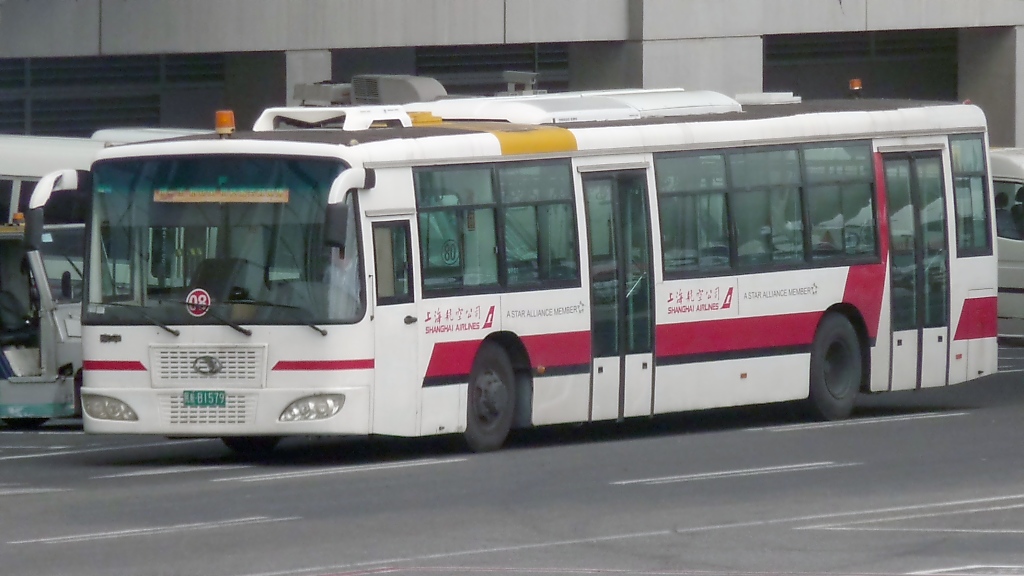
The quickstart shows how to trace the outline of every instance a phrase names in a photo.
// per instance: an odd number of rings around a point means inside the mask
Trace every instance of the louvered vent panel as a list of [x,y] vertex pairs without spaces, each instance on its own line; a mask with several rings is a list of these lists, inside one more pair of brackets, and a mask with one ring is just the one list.
[[25,132],[25,102],[21,99],[13,100],[0,100],[0,133],[21,134]]
[[376,78],[365,76],[354,77],[352,83],[352,90],[353,98],[356,102],[375,103],[379,101],[379,84]]
[[568,87],[568,44],[542,44],[420,47],[416,51],[416,74],[435,78],[441,82],[451,94],[493,94],[507,89],[507,85],[502,78],[502,73],[507,70],[540,72],[537,88],[553,92],[564,90]]
[[196,83],[225,82],[225,57],[220,54],[188,54],[186,55],[169,55],[165,57],[165,78],[168,83]]
[[[266,346],[240,346],[211,344],[207,345],[160,346],[156,345],[150,347],[150,362],[153,367],[153,386],[157,388],[178,388],[198,385],[235,388],[261,388],[265,381],[266,359]],[[218,368],[214,373],[197,371],[197,366],[209,367],[212,360]]]
[[160,78],[160,56],[123,56],[125,57],[54,58],[32,59],[31,83],[33,87],[60,86],[116,85],[158,83]]
[[25,85],[26,73],[25,75],[26,63],[24,59],[0,59],[0,89],[23,88]]
[[32,117],[32,134],[43,135],[87,136],[99,129],[114,126],[160,126],[160,97],[154,94],[135,96],[98,96],[85,98],[63,99],[38,99],[33,102]]
[[899,31],[786,35],[765,36],[764,45],[765,64],[782,64],[786,63],[861,60],[871,58],[901,58],[950,54],[955,56],[957,48],[956,30],[922,30],[910,31]]

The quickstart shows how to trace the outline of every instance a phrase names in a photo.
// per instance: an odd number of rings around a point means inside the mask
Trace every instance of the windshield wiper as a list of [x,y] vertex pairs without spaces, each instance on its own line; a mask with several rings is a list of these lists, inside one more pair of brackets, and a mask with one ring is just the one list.
[[170,326],[148,314],[142,305],[110,302],[101,304],[101,306],[112,306],[132,310],[145,319],[175,336],[180,336],[180,331],[170,327]]
[[229,319],[213,311],[213,304],[205,305],[194,303],[188,303],[184,301],[172,300],[156,300],[157,303],[162,304],[172,303],[203,308],[205,312],[215,319],[241,333],[247,336],[252,336],[252,331]]
[[[312,315],[308,309],[301,307],[261,300],[243,299],[230,300],[231,303],[270,307],[277,309],[284,309],[298,312],[302,312],[308,315]],[[328,331],[310,321],[296,317],[300,322],[321,334],[323,336],[328,336]]]

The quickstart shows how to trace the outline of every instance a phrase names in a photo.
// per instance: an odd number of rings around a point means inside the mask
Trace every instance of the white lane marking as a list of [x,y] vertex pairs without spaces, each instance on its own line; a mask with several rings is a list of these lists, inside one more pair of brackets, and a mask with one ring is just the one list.
[[1000,565],[969,565],[949,568],[920,571],[907,573],[912,576],[924,576],[944,574],[975,573],[979,570],[997,571],[996,573],[1004,573],[1005,570],[1023,570],[1024,566]]
[[16,460],[78,454],[143,448],[163,446],[171,446],[180,444],[206,442],[213,441],[210,439],[195,439],[197,440],[171,441],[155,443],[114,446],[95,448],[64,450],[41,453],[9,456],[0,457],[0,461]]
[[350,563],[302,568],[291,570],[257,573],[246,573],[239,576],[298,576],[338,570],[402,563],[524,550],[597,543],[629,539],[657,537],[729,529],[803,522],[816,520],[922,509],[1018,499],[1024,498],[1024,494],[1006,496],[884,508],[868,510],[833,513],[714,525],[620,534],[581,539],[544,542],[507,547],[484,548],[444,553]]
[[924,528],[912,527],[902,528],[892,527],[888,528],[884,527],[870,527],[866,526],[848,527],[837,525],[839,526],[822,528],[822,530],[831,531],[849,531],[872,532],[910,532],[933,533],[952,533],[975,534],[1024,534],[1024,529],[965,529],[943,528]]
[[628,485],[641,484],[652,485],[692,481],[772,474],[846,467],[860,465],[856,463],[838,463],[827,461],[789,465],[755,468],[671,476],[626,480],[610,482],[611,485]]
[[298,520],[302,517],[281,517],[277,518],[262,516],[251,517],[219,521],[173,525],[157,527],[90,533],[57,537],[20,540],[7,542],[11,545],[20,544],[52,544],[81,542],[163,534],[197,530],[204,530]]
[[63,450],[73,448],[69,445],[39,446],[32,445],[0,445],[0,450]]
[[849,426],[928,419],[955,417],[968,415],[968,412],[932,412],[922,414],[902,416],[891,416],[855,419],[831,422],[798,424],[747,428],[746,431],[760,431],[783,432]]
[[450,458],[446,459],[433,459],[385,464],[363,465],[356,466],[298,471],[235,477],[213,479],[212,482],[257,482],[311,477],[371,471],[397,469],[401,468],[464,462],[468,458]]
[[869,519],[835,524],[828,524],[813,526],[796,527],[795,529],[801,530],[816,529],[843,529],[850,526],[907,520],[976,513],[983,512],[1001,511],[1024,508],[1024,503],[1009,505],[967,509],[959,509],[921,514],[913,514],[882,518]]
[[228,470],[252,468],[252,465],[222,465],[210,466],[195,465],[193,466],[184,466],[161,468],[114,474],[97,476],[90,477],[94,480],[105,479],[127,478],[147,476],[165,475],[194,472],[219,472]]
[[36,430],[31,430],[27,431],[23,430],[8,430],[0,429],[0,434],[7,435],[84,435],[84,431],[58,431]]
[[511,546],[488,548],[404,557],[313,567],[271,572],[253,573],[247,573],[243,576],[296,576],[304,574],[312,574],[345,569],[370,567],[374,566],[461,557],[467,556],[518,551],[570,545],[591,544],[620,540],[673,535],[673,530],[658,530],[658,531],[631,533],[589,538],[557,541]]
[[60,489],[54,488],[50,489],[46,488],[6,488],[4,489],[0,489],[0,496],[8,496],[27,495],[42,494],[64,492],[71,491],[68,489]]

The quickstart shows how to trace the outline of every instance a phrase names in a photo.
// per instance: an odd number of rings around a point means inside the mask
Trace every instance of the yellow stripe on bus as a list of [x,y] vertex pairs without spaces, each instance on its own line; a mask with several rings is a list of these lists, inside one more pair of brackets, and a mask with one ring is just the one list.
[[531,126],[514,130],[489,130],[499,141],[503,155],[515,155],[577,151],[577,142],[575,136],[570,130],[554,126]]
[[551,153],[576,151],[578,147],[574,134],[570,130],[556,126],[511,124],[499,122],[482,122],[447,121],[443,122],[444,127],[480,132],[489,133],[498,139],[502,155],[517,155]]

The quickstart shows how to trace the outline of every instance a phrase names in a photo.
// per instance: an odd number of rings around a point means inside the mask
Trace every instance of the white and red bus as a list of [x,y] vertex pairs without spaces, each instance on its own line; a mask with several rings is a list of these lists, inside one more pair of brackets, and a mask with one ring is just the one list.
[[91,169],[93,191],[83,316],[85,430],[89,433],[219,437],[233,450],[264,450],[289,435],[464,435],[472,450],[496,449],[514,427],[621,419],[706,408],[798,401],[820,419],[846,418],[858,394],[953,385],[996,372],[997,270],[985,117],[973,105],[859,100],[743,106],[719,94],[666,90],[452,100],[397,107],[269,109],[253,131],[107,149]]

